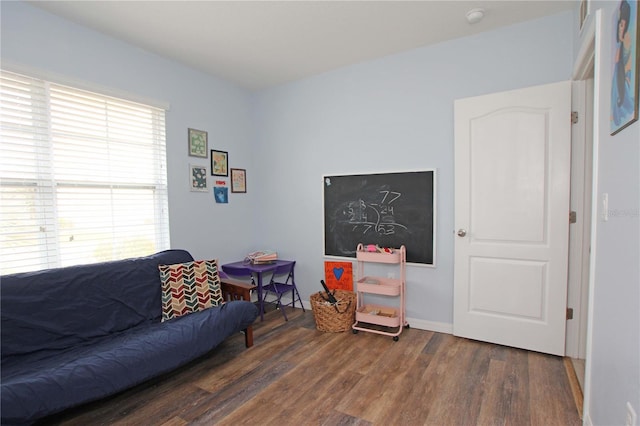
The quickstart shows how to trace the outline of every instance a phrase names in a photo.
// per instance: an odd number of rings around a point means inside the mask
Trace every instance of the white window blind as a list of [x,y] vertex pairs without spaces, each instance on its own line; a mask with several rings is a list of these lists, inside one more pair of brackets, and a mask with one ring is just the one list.
[[0,71],[0,273],[4,274],[147,255],[169,247],[169,231],[165,140],[165,110],[64,86],[17,74]]

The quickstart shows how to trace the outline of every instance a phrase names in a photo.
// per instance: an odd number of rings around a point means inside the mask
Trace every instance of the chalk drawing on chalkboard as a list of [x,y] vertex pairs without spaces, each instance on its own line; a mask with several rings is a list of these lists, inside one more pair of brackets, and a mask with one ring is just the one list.
[[361,233],[364,238],[370,233],[385,235],[391,235],[395,234],[398,227],[406,230],[407,226],[396,221],[394,214],[394,207],[392,203],[403,195],[399,192],[387,191],[377,191],[381,202],[374,202],[361,199],[346,202],[342,209],[341,213],[342,217],[336,217],[339,222],[346,222],[353,225],[352,232],[357,233]]
[[324,218],[325,256],[355,257],[357,243],[377,244],[382,247],[399,247],[404,244],[407,248],[407,259],[408,263],[434,264],[434,209],[435,171],[430,170],[419,172],[408,172],[355,175],[327,176],[323,177],[324,197]]

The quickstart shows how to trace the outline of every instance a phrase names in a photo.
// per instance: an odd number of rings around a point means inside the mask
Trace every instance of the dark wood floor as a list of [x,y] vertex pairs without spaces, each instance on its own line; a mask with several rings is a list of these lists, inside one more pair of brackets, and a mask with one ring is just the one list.
[[316,330],[312,312],[288,309],[289,321],[285,323],[279,311],[268,312],[263,323],[255,322],[255,346],[245,350],[242,335],[233,336],[208,355],[175,372],[105,400],[87,405],[47,419],[42,424],[83,425],[238,425],[487,425],[577,425],[581,423],[562,358],[458,338],[450,335],[414,329],[405,329],[396,343],[390,337],[369,333],[323,333]]

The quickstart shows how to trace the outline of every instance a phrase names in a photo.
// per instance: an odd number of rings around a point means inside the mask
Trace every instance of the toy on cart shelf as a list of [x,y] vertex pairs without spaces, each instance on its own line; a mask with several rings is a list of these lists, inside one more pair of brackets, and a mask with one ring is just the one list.
[[363,247],[366,252],[381,253],[385,253],[389,254],[394,253],[395,249],[394,248],[384,247],[380,247],[379,245],[369,244]]

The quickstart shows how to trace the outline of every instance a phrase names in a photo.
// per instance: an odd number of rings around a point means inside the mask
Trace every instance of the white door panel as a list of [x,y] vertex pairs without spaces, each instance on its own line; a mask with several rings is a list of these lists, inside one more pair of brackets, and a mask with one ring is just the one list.
[[[544,262],[478,258],[471,258],[471,275],[469,306],[469,311],[480,313],[491,313],[497,316],[541,320],[545,317],[542,311],[544,305],[543,300],[544,294],[546,269]],[[496,293],[500,295],[500,298],[495,297]]]
[[[471,172],[469,177],[471,186],[471,225],[474,238],[485,240],[524,241],[540,241],[544,234],[544,163],[546,149],[544,133],[545,121],[544,111],[521,111],[504,109],[488,116],[475,118],[470,123],[471,136],[473,143],[470,147]],[[529,129],[527,134],[521,134],[522,127]],[[498,129],[497,133],[491,130]]]
[[454,334],[465,337],[560,355],[564,354],[567,271],[570,151],[570,81],[459,100],[455,104],[455,220],[457,229],[462,230],[455,238]]

